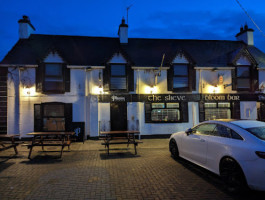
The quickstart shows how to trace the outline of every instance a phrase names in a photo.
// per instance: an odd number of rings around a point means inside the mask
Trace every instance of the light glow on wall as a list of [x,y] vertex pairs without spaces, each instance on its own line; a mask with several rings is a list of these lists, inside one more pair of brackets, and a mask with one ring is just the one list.
[[26,96],[35,96],[36,92],[35,87],[24,87],[23,90],[23,95]]
[[103,88],[100,84],[100,86],[95,86],[93,89],[92,93],[95,94],[104,94]]
[[222,87],[218,86],[207,85],[206,88],[207,93],[215,94],[216,93],[221,93],[221,88]]
[[145,91],[146,94],[156,94],[157,92],[157,87],[156,86],[150,87],[151,86],[146,86],[144,91]]

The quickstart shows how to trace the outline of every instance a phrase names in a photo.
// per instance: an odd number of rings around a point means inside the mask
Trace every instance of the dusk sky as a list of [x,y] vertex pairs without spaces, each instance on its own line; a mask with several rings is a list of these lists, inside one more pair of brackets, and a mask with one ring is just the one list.
[[[129,11],[129,38],[163,38],[186,39],[223,40],[235,40],[235,35],[239,32],[240,26],[247,23],[249,27],[254,29],[254,42],[256,46],[265,52],[265,37],[254,25],[237,3],[236,0],[177,0],[37,0],[0,0],[1,4],[0,9],[0,61],[5,56],[18,40],[18,25],[17,21],[22,18],[22,15],[27,15],[36,29],[35,34],[42,34],[70,35],[91,36],[117,37],[118,27],[123,16],[127,19],[126,14],[126,7],[132,5]],[[239,0],[240,2],[263,32],[265,32],[265,0]]]

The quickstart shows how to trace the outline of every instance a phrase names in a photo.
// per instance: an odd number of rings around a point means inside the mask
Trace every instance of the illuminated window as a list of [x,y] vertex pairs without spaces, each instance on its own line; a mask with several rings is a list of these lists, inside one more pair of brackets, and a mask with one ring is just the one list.
[[178,103],[149,103],[151,104],[146,103],[146,108],[145,112],[146,122],[178,122],[181,120],[180,111],[180,104]]
[[230,103],[226,103],[220,102],[222,103],[206,103],[204,104],[205,112],[205,120],[225,119],[230,119],[231,117],[231,108]]

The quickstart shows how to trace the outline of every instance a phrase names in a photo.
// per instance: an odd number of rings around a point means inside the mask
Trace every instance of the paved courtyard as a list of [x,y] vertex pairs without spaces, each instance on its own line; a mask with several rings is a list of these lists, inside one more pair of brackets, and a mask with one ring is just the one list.
[[242,194],[232,195],[227,193],[219,177],[184,160],[174,160],[170,155],[168,148],[168,139],[145,139],[138,147],[138,155],[134,156],[134,148],[120,145],[111,150],[108,157],[105,151],[104,146],[100,145],[101,141],[93,140],[89,140],[84,143],[74,143],[71,147],[71,152],[64,152],[62,160],[57,158],[59,153],[55,147],[46,147],[50,152],[42,152],[39,148],[33,149],[32,156],[33,160],[27,160],[28,148],[19,145],[19,154],[15,157],[13,149],[0,152],[0,199],[63,199],[173,199],[238,199],[264,199],[265,192],[249,192]]

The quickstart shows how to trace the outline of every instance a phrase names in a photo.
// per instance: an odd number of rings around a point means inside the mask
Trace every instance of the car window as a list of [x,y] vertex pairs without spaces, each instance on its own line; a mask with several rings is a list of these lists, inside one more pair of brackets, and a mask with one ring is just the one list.
[[235,132],[236,131],[231,130],[231,135],[233,139],[243,140],[243,139],[240,135]]
[[231,138],[231,129],[227,127],[221,125],[217,125],[214,131],[214,135],[222,137]]
[[221,125],[218,124],[214,130],[213,133],[213,135],[221,137],[231,138],[240,140],[244,140],[243,139],[241,136],[231,129],[225,126]]
[[212,135],[214,128],[215,130],[216,124],[203,124],[201,125],[200,125],[194,128],[193,130],[193,134],[199,134],[208,135]]
[[265,140],[265,127],[254,127],[256,128],[251,128],[245,129],[257,137],[262,140]]

